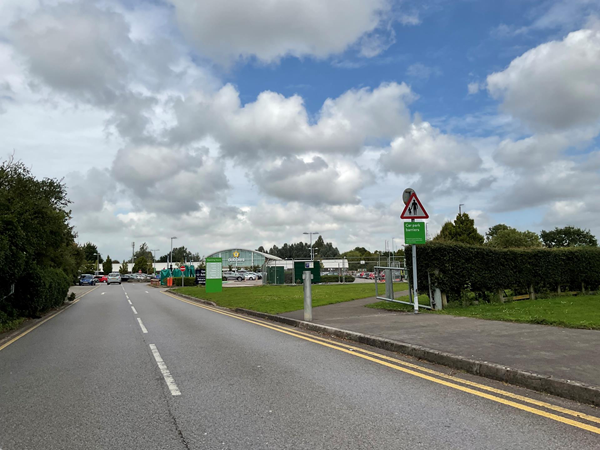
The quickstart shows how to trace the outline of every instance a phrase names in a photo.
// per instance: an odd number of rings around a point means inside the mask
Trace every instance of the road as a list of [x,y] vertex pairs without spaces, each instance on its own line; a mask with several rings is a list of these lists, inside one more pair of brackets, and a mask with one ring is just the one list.
[[600,449],[600,414],[594,408],[466,375],[449,374],[447,370],[389,353],[308,334],[292,328],[237,315],[173,297],[140,283],[97,287],[72,306],[11,343],[0,345],[0,450],[43,449],[509,449]]

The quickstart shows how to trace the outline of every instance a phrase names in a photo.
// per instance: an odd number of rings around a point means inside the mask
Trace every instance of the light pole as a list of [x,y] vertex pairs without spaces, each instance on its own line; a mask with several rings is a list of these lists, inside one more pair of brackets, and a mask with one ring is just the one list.
[[100,253],[95,253],[96,257],[97,255],[97,260],[96,275],[98,275],[99,269],[99,259]]
[[151,252],[153,252],[154,271],[156,274],[156,252],[160,250],[158,249],[150,249]]
[[172,271],[172,258],[173,244],[173,240],[178,238],[176,237],[171,237],[171,243],[170,260],[170,267]]
[[310,241],[311,257],[311,261],[315,260],[314,259],[314,253],[312,243],[312,238],[313,234],[317,235],[321,234],[318,232],[303,232],[304,235],[310,235]]
[[459,215],[462,214],[462,210],[461,209],[463,205],[464,207],[464,204],[459,204]]

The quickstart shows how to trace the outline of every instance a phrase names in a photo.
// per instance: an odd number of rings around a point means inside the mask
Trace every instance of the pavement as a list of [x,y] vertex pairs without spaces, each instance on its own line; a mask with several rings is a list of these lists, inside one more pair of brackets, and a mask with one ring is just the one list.
[[595,408],[465,374],[454,375],[444,368],[356,344],[351,347],[346,343],[181,299],[161,290],[139,284],[100,286],[84,295],[79,301],[0,349],[0,448],[4,450],[23,449],[333,449],[443,448],[448,449],[580,449],[597,447],[600,430],[600,419]]
[[[569,380],[600,388],[600,331],[572,329],[541,325],[525,324],[432,314],[420,314],[397,312],[366,308],[365,305],[379,301],[374,297],[313,308],[313,323],[420,346],[465,358],[492,363],[556,379]],[[303,320],[303,310],[280,314],[291,319]]]

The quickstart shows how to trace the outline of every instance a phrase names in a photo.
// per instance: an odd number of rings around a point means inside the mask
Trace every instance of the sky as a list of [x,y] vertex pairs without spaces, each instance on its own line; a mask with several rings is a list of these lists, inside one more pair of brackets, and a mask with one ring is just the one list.
[[78,243],[94,242],[102,254],[119,260],[130,256],[132,241],[167,253],[172,241],[204,256],[225,248],[255,248],[308,240],[303,232],[316,231],[343,251],[359,246],[373,250],[403,245],[402,192],[409,187],[415,190],[428,213],[428,237],[434,237],[445,221],[454,219],[461,204],[482,234],[497,222],[535,232],[574,224],[600,236],[600,0],[214,0],[85,0],[1,0],[0,7],[0,156],[24,161],[36,177],[62,178],[67,186]]

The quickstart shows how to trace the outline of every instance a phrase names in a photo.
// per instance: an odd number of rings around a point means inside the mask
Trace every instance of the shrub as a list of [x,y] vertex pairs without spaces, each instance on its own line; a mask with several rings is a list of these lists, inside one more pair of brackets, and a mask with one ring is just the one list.
[[[536,292],[557,292],[559,288],[566,290],[597,289],[600,285],[600,248],[587,247],[547,249],[501,249],[453,243],[438,243],[432,242],[417,247],[418,284],[423,290],[428,284],[428,273],[431,279],[432,286],[436,286],[451,296],[454,300],[460,298],[464,291],[472,291],[482,297],[490,293],[496,293],[501,290],[510,289],[515,293],[525,293],[532,286]],[[406,259],[412,282],[412,247],[406,246]]]
[[341,277],[337,275],[322,275],[321,278],[321,283],[336,283],[340,281],[341,280],[344,282],[354,282],[355,278],[354,277],[349,275],[345,275],[344,277]]
[[[184,286],[196,286],[195,279],[197,278],[193,277],[185,277],[183,278],[184,282]],[[181,287],[182,278],[180,277],[173,277],[173,287]]]
[[17,281],[15,285],[15,293],[9,300],[16,311],[20,314],[26,316],[37,316],[49,309],[57,307],[63,304],[67,296],[70,285],[70,279],[62,270],[54,268],[42,268],[34,264],[30,264],[25,270],[23,275]]

